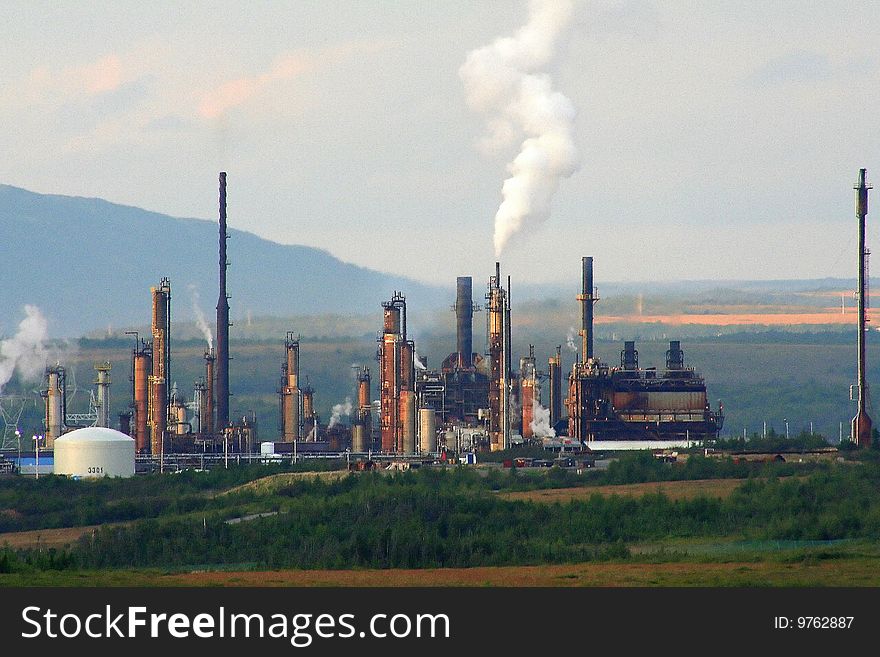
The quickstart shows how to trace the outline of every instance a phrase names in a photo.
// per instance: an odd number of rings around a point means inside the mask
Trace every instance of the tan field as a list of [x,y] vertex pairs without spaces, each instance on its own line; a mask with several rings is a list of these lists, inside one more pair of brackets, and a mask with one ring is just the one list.
[[[791,312],[709,313],[653,315],[640,315],[636,314],[609,316],[596,316],[595,324],[624,323],[659,323],[673,325],[707,325],[716,326],[739,325],[769,325],[776,326],[799,325],[855,325],[857,316],[853,309],[841,314],[839,308],[815,312]],[[880,317],[880,312],[872,309],[868,313],[870,321],[877,322]]]
[[11,548],[16,549],[62,548],[73,543],[82,536],[98,530],[103,525],[90,525],[67,528],[44,529],[14,532],[0,533],[0,547],[7,545]]
[[424,586],[510,586],[519,587],[542,586],[714,586],[775,585],[798,586],[828,585],[841,586],[876,586],[880,581],[875,561],[867,563],[862,560],[835,560],[810,563],[739,562],[725,563],[588,563],[546,566],[492,567],[410,570],[361,570],[341,571],[325,570],[305,571],[297,570],[250,572],[200,572],[163,575],[152,580],[156,585],[165,586],[367,586],[419,587]]
[[547,489],[540,490],[500,493],[500,497],[510,500],[519,500],[543,503],[566,502],[574,500],[587,500],[593,495],[608,495],[639,496],[650,494],[662,493],[671,499],[692,499],[699,496],[719,498],[727,498],[744,480],[732,479],[710,479],[705,480],[653,482],[634,484],[597,486],[587,487]]

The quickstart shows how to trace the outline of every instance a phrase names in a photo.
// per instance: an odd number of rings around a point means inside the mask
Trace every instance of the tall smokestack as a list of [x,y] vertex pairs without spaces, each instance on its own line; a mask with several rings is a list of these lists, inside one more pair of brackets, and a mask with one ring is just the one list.
[[229,308],[226,284],[226,274],[228,266],[226,248],[227,235],[226,194],[226,172],[220,172],[219,177],[219,296],[216,309],[217,313],[216,386],[216,428],[219,432],[225,429],[229,422]]
[[873,186],[866,184],[866,169],[860,169],[858,183],[853,187],[856,191],[856,214],[859,220],[858,284],[858,412],[852,423],[852,439],[861,447],[871,447],[872,422],[866,410],[868,394],[866,375],[866,310],[868,302],[867,258],[868,252],[865,245],[865,231],[866,217],[868,210],[868,190]]
[[582,362],[586,362],[593,358],[593,305],[598,299],[594,296],[593,273],[593,257],[582,257],[582,293],[576,297],[581,303],[581,310],[582,314],[580,334],[583,340],[582,353]]
[[469,369],[472,365],[472,354],[473,350],[472,337],[473,331],[472,324],[474,308],[472,297],[472,277],[457,277],[457,294],[454,309],[456,313],[457,327],[457,348],[459,369]]

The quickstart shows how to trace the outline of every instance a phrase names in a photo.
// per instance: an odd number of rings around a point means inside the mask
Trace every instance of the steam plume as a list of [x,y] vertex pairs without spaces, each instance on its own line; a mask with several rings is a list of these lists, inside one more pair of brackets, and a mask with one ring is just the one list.
[[209,349],[213,349],[213,337],[212,332],[200,307],[200,296],[197,288],[195,284],[189,284],[188,288],[191,294],[192,304],[193,309],[196,319],[197,326],[202,332],[208,344]]
[[414,353],[413,364],[415,369],[420,370],[426,370],[427,368],[425,364],[419,355],[417,350],[414,349]]
[[542,406],[537,400],[533,400],[533,418],[530,425],[535,437],[556,437],[556,432],[550,423],[550,411]]
[[499,259],[510,238],[526,224],[540,224],[549,217],[551,201],[561,179],[570,177],[579,167],[579,156],[573,141],[573,124],[576,113],[570,99],[553,89],[550,76],[540,71],[553,59],[556,44],[570,21],[573,5],[567,0],[531,0],[529,20],[514,36],[497,38],[493,43],[470,52],[458,72],[465,85],[468,105],[486,115],[490,135],[480,143],[484,148],[495,150],[521,140],[520,152],[507,168],[511,176],[503,182],[502,201],[495,216],[494,237],[495,256]]
[[339,423],[342,415],[350,416],[353,409],[352,401],[350,397],[346,397],[344,403],[337,404],[332,407],[332,411],[331,418],[328,424],[328,430]]
[[573,352],[577,352],[578,348],[574,340],[576,333],[575,329],[572,327],[570,327],[567,334],[566,339],[566,344],[569,349]]
[[45,342],[48,337],[48,326],[47,321],[38,308],[33,305],[25,305],[24,309],[26,316],[19,324],[17,333],[13,337],[0,341],[0,393],[5,385],[12,377],[16,369],[22,378],[29,380],[37,379],[41,374],[49,355]]

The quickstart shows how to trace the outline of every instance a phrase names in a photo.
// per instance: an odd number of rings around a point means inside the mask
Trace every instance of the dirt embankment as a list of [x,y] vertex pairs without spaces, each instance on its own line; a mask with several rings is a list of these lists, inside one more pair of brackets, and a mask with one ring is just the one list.
[[261,478],[218,493],[222,495],[240,492],[249,491],[259,494],[269,494],[296,481],[317,479],[327,481],[334,481],[355,473],[345,470],[336,470],[332,471],[287,473],[282,473]]

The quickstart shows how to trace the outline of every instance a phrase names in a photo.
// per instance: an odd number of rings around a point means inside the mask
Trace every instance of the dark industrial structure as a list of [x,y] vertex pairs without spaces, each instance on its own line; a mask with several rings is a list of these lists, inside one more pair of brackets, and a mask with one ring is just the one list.
[[487,362],[480,354],[473,352],[473,315],[482,308],[473,302],[472,277],[457,277],[455,303],[452,307],[456,316],[456,350],[444,359],[439,372],[423,371],[418,372],[418,387],[421,406],[434,408],[443,423],[452,424],[476,425],[479,421],[480,409],[487,408],[488,387]]
[[866,312],[869,301],[868,286],[868,257],[870,253],[865,244],[865,228],[868,209],[868,190],[872,187],[866,183],[866,169],[860,169],[858,182],[855,186],[856,194],[856,214],[859,220],[858,253],[858,336],[857,340],[858,354],[858,411],[852,422],[852,440],[862,447],[870,447],[872,440],[872,421],[867,412],[868,392],[866,376],[866,335],[867,327]]
[[593,355],[593,305],[598,299],[593,283],[592,257],[584,257],[582,263],[582,292],[577,297],[581,304],[583,349],[580,361],[574,364],[569,379],[567,405],[569,416],[568,435],[582,443],[605,440],[703,440],[717,437],[723,423],[722,409],[712,411],[708,402],[704,380],[694,369],[685,366],[684,354],[678,341],[671,341],[666,356],[666,370],[659,372],[654,368],[640,369],[634,342],[626,342],[618,368],[603,363]]
[[223,431],[229,422],[229,307],[226,283],[226,277],[228,265],[227,252],[227,238],[226,172],[220,172],[219,177],[219,296],[216,308],[217,352],[215,392],[216,390],[216,429]]

